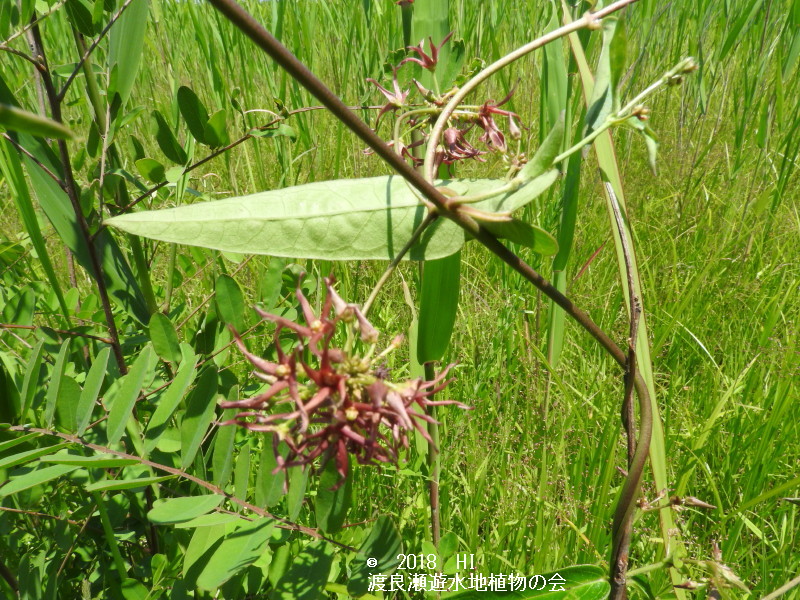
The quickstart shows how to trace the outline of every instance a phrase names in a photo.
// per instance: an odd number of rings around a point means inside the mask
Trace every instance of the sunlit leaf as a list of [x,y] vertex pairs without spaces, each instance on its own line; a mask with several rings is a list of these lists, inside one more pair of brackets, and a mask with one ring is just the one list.
[[152,350],[148,344],[131,367],[129,372],[120,382],[113,399],[107,421],[108,444],[112,445],[118,443],[125,430],[126,423],[130,417],[137,398],[144,384],[149,366]]
[[[318,182],[285,189],[156,211],[136,212],[108,219],[107,223],[131,233],[169,242],[201,246],[225,251],[298,258],[317,258],[333,260],[390,259],[405,245],[426,214],[426,210],[404,180],[394,176],[364,179]],[[439,218],[406,256],[413,260],[429,260],[448,256],[458,251],[464,243],[464,233],[455,223]],[[516,210],[533,200],[555,181],[559,173],[554,169],[510,193],[472,204],[477,209],[490,212]],[[484,194],[503,185],[501,180],[449,180],[441,183],[459,195]]]
[[148,332],[154,349],[160,358],[168,362],[175,364],[180,363],[181,354],[180,347],[175,327],[170,319],[162,313],[154,313],[151,317],[148,327]]
[[169,499],[156,501],[153,508],[148,513],[148,518],[151,522],[159,524],[168,524],[185,522],[210,512],[221,504],[225,497],[218,494],[200,495]]

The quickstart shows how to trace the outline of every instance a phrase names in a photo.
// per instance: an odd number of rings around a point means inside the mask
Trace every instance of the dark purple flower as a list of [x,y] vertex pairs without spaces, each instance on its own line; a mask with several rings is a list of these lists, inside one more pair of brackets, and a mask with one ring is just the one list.
[[442,41],[438,46],[433,44],[432,38],[428,38],[431,49],[429,56],[424,50],[424,40],[422,40],[418,46],[409,46],[407,49],[417,53],[420,58],[412,57],[408,57],[402,60],[398,66],[401,66],[408,62],[413,62],[432,72],[435,71],[438,62],[440,50],[444,45],[452,36],[454,32],[450,32]]
[[408,96],[410,90],[402,91],[397,78],[397,72],[395,68],[392,82],[394,91],[390,91],[377,82],[375,79],[369,78],[365,80],[375,85],[388,101],[381,109],[378,115],[376,123],[387,112],[391,110],[395,110],[403,107]]
[[[344,302],[333,289],[332,280],[326,280],[327,293],[320,315],[315,315],[299,287],[296,292],[306,323],[302,325],[260,310],[261,317],[277,324],[275,335],[277,362],[268,361],[249,352],[240,336],[235,333],[236,344],[255,369],[258,376],[270,384],[267,390],[252,398],[221,403],[222,409],[234,408],[242,410],[223,425],[235,424],[256,432],[271,433],[278,470],[294,466],[306,466],[321,456],[334,460],[342,479],[348,475],[350,454],[361,464],[397,463],[400,448],[409,448],[409,432],[415,429],[430,441],[425,424],[434,420],[425,413],[428,406],[450,404],[469,408],[455,401],[433,401],[429,398],[450,383],[447,376],[453,365],[448,366],[432,381],[417,379],[398,382],[389,381],[389,372],[381,363],[386,355],[401,344],[402,336],[396,337],[385,351],[373,356],[378,333],[356,305]],[[330,346],[339,322],[356,329],[369,350],[363,355]],[[299,345],[289,354],[280,351],[279,336],[284,328],[297,334]],[[290,450],[285,458],[277,451],[282,440]],[[311,352],[308,362],[303,351],[306,347]]]

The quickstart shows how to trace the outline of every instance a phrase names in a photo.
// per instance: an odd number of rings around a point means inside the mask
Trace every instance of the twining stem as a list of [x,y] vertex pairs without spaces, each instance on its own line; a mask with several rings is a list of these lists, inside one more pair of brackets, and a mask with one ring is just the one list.
[[284,518],[274,515],[227,492],[209,482],[173,467],[155,462],[142,457],[120,451],[104,446],[88,442],[77,436],[47,429],[23,426],[10,426],[6,430],[28,433],[35,433],[59,438],[71,443],[83,446],[101,454],[108,454],[136,461],[141,464],[160,471],[166,472],[187,480],[215,494],[221,495],[231,502],[238,505],[259,516],[272,519],[280,523],[276,526],[288,530],[297,531],[318,539],[324,540],[346,550],[356,551],[351,547],[326,537],[314,529],[294,523]]
[[[448,199],[398,155],[360,119],[302,63],[240,6],[233,0],[207,0],[278,63],[297,81],[316,97],[342,122],[432,203],[439,214],[453,221],[551,299],[593,336],[624,370],[627,363],[627,356],[602,329],[595,324],[588,314],[577,307],[548,281],[507,248],[494,236],[473,219],[459,212],[448,210]],[[637,371],[634,375],[634,386],[640,405],[640,434],[636,450],[615,511],[612,536],[617,539],[621,526],[633,513],[645,463],[648,455],[653,424],[649,393],[641,375]],[[585,17],[542,38],[532,50],[559,36],[593,24],[602,16],[606,16],[632,3],[637,0],[620,0],[601,10],[592,17]],[[444,112],[436,125],[443,125],[447,120]],[[459,100],[448,106],[451,114]]]
[[456,92],[442,111],[431,132],[424,162],[425,176],[428,181],[432,181],[434,176],[434,162],[436,148],[449,119],[455,110],[467,96],[473,90],[481,83],[506,66],[514,62],[523,56],[575,31],[587,27],[596,27],[600,20],[639,0],[619,0],[593,13],[587,12],[583,17],[550,32],[506,55],[496,61],[481,71]]
[[[626,431],[629,469],[634,458],[636,448],[634,414],[632,399],[633,393],[634,375],[637,371],[636,360],[636,341],[641,310],[641,303],[636,293],[631,249],[626,227],[616,195],[610,182],[606,181],[605,184],[611,203],[623,252],[629,296],[631,305],[627,360],[626,365],[624,397],[622,407],[622,421]],[[611,587],[610,600],[623,600],[627,599],[626,576],[629,559],[629,550],[632,533],[633,514],[631,513],[621,525],[618,534],[614,537],[610,577]]]

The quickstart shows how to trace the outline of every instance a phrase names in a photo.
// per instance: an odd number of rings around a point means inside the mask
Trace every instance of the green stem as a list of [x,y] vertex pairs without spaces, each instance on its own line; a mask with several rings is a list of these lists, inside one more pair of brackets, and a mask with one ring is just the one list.
[[[434,546],[438,548],[441,535],[440,490],[441,456],[439,450],[440,444],[439,425],[435,423],[427,423],[427,429],[432,441],[427,456],[427,462],[429,470],[429,500],[431,512],[432,540]],[[424,364],[425,378],[428,382],[435,379],[436,375],[433,363]],[[436,406],[429,406],[427,412],[432,419],[436,420],[437,416]]]
[[406,244],[392,260],[373,289],[362,308],[363,316],[367,316],[379,292],[401,261],[405,255],[418,240],[427,227],[436,219],[435,213],[429,213],[426,217],[413,233],[411,237]]

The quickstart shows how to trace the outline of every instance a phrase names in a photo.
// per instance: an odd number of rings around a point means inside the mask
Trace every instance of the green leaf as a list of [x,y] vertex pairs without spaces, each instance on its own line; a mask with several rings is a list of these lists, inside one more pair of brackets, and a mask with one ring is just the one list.
[[136,76],[141,60],[149,10],[149,0],[133,0],[127,9],[112,27],[109,33],[109,44],[108,69],[115,72],[115,90],[125,105],[134,86]]
[[295,559],[289,569],[281,578],[270,595],[270,600],[315,600],[325,597],[324,589],[327,582],[333,561],[332,546],[323,540],[315,540],[305,547]]
[[[537,150],[534,156],[523,168],[520,173],[520,177],[527,181],[536,179],[548,173],[561,150],[565,133],[564,113],[562,112],[557,120],[555,125]],[[545,189],[552,184],[552,182],[546,185]]]
[[603,44],[597,66],[591,100],[586,115],[587,133],[599,127],[613,110],[615,90],[612,86],[611,45],[613,40],[617,23],[617,17],[611,17],[603,20]]
[[32,405],[35,394],[42,362],[44,338],[34,348],[27,366],[23,382],[22,390],[20,396],[21,406],[20,421],[25,422],[29,411]]
[[176,138],[170,126],[159,111],[155,110],[152,114],[157,126],[156,139],[159,147],[165,156],[170,160],[184,166],[188,159],[185,151]]
[[227,115],[225,109],[220,109],[209,118],[204,128],[204,138],[206,143],[213,148],[221,147],[230,144],[230,138],[227,131]]
[[207,143],[206,140],[204,130],[209,118],[208,112],[199,97],[189,88],[185,86],[181,86],[178,90],[177,95],[178,106],[181,114],[195,140],[201,143]]
[[67,16],[71,24],[81,33],[86,36],[94,36],[96,32],[93,23],[93,11],[86,0],[67,0],[65,6]]
[[209,558],[197,579],[196,584],[199,588],[207,590],[214,590],[242,570],[260,558],[263,553],[268,551],[268,544],[275,522],[267,518],[261,518],[253,521],[244,523],[231,533],[226,535],[220,544]]
[[85,456],[66,453],[59,453],[52,455],[43,457],[40,462],[46,463],[80,466],[87,468],[117,468],[137,464],[140,462],[136,459],[120,457],[112,454],[101,454],[89,456]]
[[0,443],[0,454],[16,446],[27,442],[40,436],[40,433],[29,433],[24,435],[23,435]]
[[164,432],[170,418],[183,398],[186,391],[193,381],[197,373],[195,366],[195,355],[191,352],[183,360],[174,379],[167,389],[160,398],[156,409],[149,421],[145,435],[145,449],[149,452],[156,447],[159,439]]
[[[586,565],[566,567],[561,570],[542,575],[526,577],[526,590],[500,591],[469,590],[442,595],[442,600],[526,600],[534,598],[541,600],[605,600],[608,596],[610,588],[605,571],[595,566]],[[527,589],[531,581],[533,589]]]
[[76,431],[78,436],[82,436],[87,428],[105,377],[108,361],[111,351],[110,347],[106,347],[99,352],[92,365],[86,377],[83,389],[80,396],[76,412]]
[[0,487],[0,497],[4,497],[40,485],[57,478],[77,469],[77,466],[65,465],[54,465],[47,467],[41,468],[17,477],[13,477],[7,484]]
[[53,368],[50,374],[50,378],[45,405],[45,427],[51,428],[55,415],[56,405],[66,365],[66,358],[69,348],[71,338],[67,338],[62,344]]
[[132,578],[128,578],[120,583],[120,589],[124,600],[147,600],[151,597],[150,592],[144,584]]
[[[168,242],[201,246],[225,251],[298,258],[316,258],[332,260],[392,259],[405,244],[426,214],[426,209],[401,177],[389,176],[364,179],[317,182],[291,188],[162,210],[130,213],[107,220],[107,224],[131,233]],[[458,251],[464,243],[464,233],[456,224],[439,218],[405,257],[412,260],[429,260],[446,257]],[[554,169],[520,187],[517,191],[475,203],[476,209],[491,212],[516,210],[533,200],[555,181],[559,173]],[[439,183],[460,195],[484,194],[503,185],[503,180],[447,180]]]
[[128,374],[124,376],[120,382],[115,394],[113,394],[113,400],[107,421],[107,432],[109,445],[116,444],[122,438],[127,422],[130,417],[137,398],[144,384],[151,358],[151,348],[148,344],[141,353],[131,368]]
[[352,477],[347,477],[342,481],[337,469],[335,460],[331,458],[327,462],[320,477],[315,506],[315,510],[318,527],[325,533],[335,533],[341,529],[351,505],[352,501]]
[[[65,325],[70,326],[70,321],[67,316],[70,312],[66,304],[58,277],[55,272],[39,223],[22,166],[18,153],[8,140],[0,139],[0,171],[2,171],[23,224],[35,250],[38,260],[45,272],[49,285],[56,295],[64,318]],[[3,83],[0,78],[0,91]]]
[[155,351],[162,360],[175,364],[179,363],[181,358],[181,353],[180,346],[175,328],[172,322],[168,317],[161,313],[154,313],[151,317],[148,327],[148,332]]
[[184,469],[191,465],[209,426],[215,414],[216,404],[215,400],[217,392],[217,369],[212,365],[204,369],[201,373],[196,386],[187,400],[187,408],[181,424],[181,464]]
[[212,494],[175,498],[156,501],[153,508],[148,513],[148,519],[152,522],[158,524],[169,524],[185,522],[210,512],[220,505],[225,498],[222,494]]
[[107,480],[94,483],[84,486],[85,490],[90,492],[126,490],[146,487],[176,477],[173,475],[155,476],[131,479],[113,480]]
[[245,308],[242,290],[236,281],[228,275],[223,274],[218,277],[215,287],[215,296],[219,314],[224,322],[233,326],[236,331],[240,333],[244,332],[246,328],[245,321]]
[[483,222],[482,226],[499,238],[503,239],[507,239],[512,242],[532,249],[536,252],[543,255],[548,256],[555,255],[558,251],[558,244],[556,240],[550,233],[539,227],[527,223],[517,219],[507,222]]
[[184,554],[183,567],[182,571],[184,578],[191,587],[195,587],[195,583],[197,578],[209,557],[214,550],[221,542],[222,537],[226,534],[227,525],[215,525],[211,526],[198,527],[194,532]]
[[289,474],[289,483],[287,496],[288,518],[293,521],[297,519],[303,504],[309,473],[309,468],[301,467],[290,469]]
[[[213,484],[221,488],[225,488],[230,478],[233,466],[233,453],[237,427],[233,426],[219,426],[214,438],[212,460]],[[235,409],[226,409],[220,418],[220,422],[224,422],[234,418],[238,411]],[[238,386],[233,386],[228,398],[238,399]],[[263,464],[262,469],[259,473],[259,476],[263,470]]]
[[60,429],[73,433],[77,430],[76,418],[77,414],[77,408],[82,391],[80,385],[71,377],[67,375],[63,375],[60,383],[56,406],[56,422]]
[[[80,264],[90,273],[95,272],[86,241],[82,234],[69,200],[65,192],[29,158],[25,157],[26,167],[33,187],[42,209],[64,243],[74,254]],[[93,242],[101,259],[103,275],[106,279],[110,294],[125,309],[127,313],[142,323],[146,323],[150,316],[141,291],[123,253],[105,228],[94,237]],[[60,172],[57,160],[48,147],[31,137],[21,138],[25,147],[41,162],[54,172]]]
[[[348,592],[354,596],[361,596],[369,591],[370,575],[379,573],[387,575],[394,571],[399,564],[398,554],[403,552],[402,538],[388,515],[380,515],[369,534],[360,547],[356,558],[352,562],[351,573],[347,588]],[[369,566],[366,561],[371,558],[378,562],[373,566]]]
[[43,456],[53,454],[69,444],[63,443],[43,448],[38,448],[26,451],[9,456],[0,459],[0,469],[8,469],[15,466],[31,462]]
[[214,513],[205,514],[185,522],[177,523],[174,525],[176,529],[183,529],[207,527],[230,523],[241,519],[240,515],[217,512],[212,512]]
[[[260,505],[267,507],[274,506],[283,497],[284,493],[285,474],[282,470],[275,473],[274,472],[277,467],[277,461],[271,444],[267,443],[263,445],[260,461],[260,467],[257,474],[256,483],[256,498]],[[284,443],[279,444],[279,450],[285,458],[286,454],[286,447]]]
[[163,182],[165,179],[165,168],[163,164],[156,160],[151,158],[141,158],[135,162],[136,167],[141,176],[152,183],[157,184]]
[[425,262],[423,272],[418,325],[417,350],[417,359],[420,364],[441,359],[447,349],[457,313],[459,295],[461,252],[446,258]]
[[297,137],[297,133],[294,128],[282,122],[277,128],[263,129],[265,130],[255,129],[251,130],[247,133],[252,137],[261,138],[284,137],[288,137],[292,141],[296,141]]
[[38,115],[4,103],[0,103],[0,127],[10,131],[14,131],[26,133],[36,136],[68,140],[74,139],[75,135],[71,130],[62,124],[45,117]]

